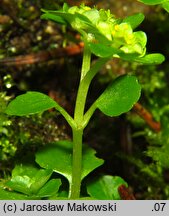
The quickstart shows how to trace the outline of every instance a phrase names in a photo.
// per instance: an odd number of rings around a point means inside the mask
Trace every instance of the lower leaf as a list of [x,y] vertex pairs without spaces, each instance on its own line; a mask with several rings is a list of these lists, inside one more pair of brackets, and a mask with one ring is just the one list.
[[39,191],[37,195],[37,196],[42,197],[49,197],[54,195],[57,194],[58,191],[60,186],[61,186],[61,180],[59,179],[52,179],[46,183]]
[[[60,141],[55,143],[49,144],[36,154],[36,161],[40,166],[44,168],[51,169],[55,172],[56,172],[64,176],[68,179],[69,183],[71,183],[72,179],[72,152],[73,146],[72,142],[68,141]],[[95,151],[86,145],[83,145],[82,167],[82,171],[81,178],[82,179],[86,176],[92,171],[96,168],[103,164],[103,160],[96,157],[95,156]]]
[[87,184],[87,191],[90,196],[95,199],[100,200],[119,200],[121,199],[120,195],[118,191],[119,186],[124,185],[127,187],[128,186],[126,182],[120,177],[116,176],[112,176],[106,175],[95,179]]
[[29,197],[29,196],[22,194],[7,190],[8,189],[4,189],[4,186],[0,186],[0,200],[27,200],[34,199]]

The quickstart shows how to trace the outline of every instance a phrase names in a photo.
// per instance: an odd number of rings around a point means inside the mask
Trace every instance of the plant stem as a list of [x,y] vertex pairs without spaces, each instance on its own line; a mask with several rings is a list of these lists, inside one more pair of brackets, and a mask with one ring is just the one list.
[[81,180],[82,162],[82,145],[83,129],[82,124],[83,126],[83,121],[84,111],[87,93],[88,91],[88,84],[82,81],[89,70],[90,69],[91,53],[87,46],[84,48],[83,59],[81,74],[81,76],[77,97],[76,102],[74,115],[74,119],[76,126],[76,128],[72,128],[73,136],[73,151],[72,170],[72,181],[70,187],[69,198],[72,199],[78,199],[80,195]]
[[[110,58],[102,58],[98,60],[97,61],[97,62],[92,66],[90,70],[85,73],[85,77],[82,73],[83,79],[81,77],[81,79],[78,91],[76,102],[74,118],[75,122],[79,127],[83,127],[84,113],[85,104],[88,91],[90,84],[92,80],[98,71],[109,59]],[[82,71],[86,71],[83,68],[82,66]],[[85,64],[84,64],[82,65],[87,65]],[[87,52],[88,54],[88,51]]]
[[[72,170],[72,181],[70,185],[69,196],[70,199],[78,199],[80,196],[81,179],[82,167],[82,149],[83,133],[84,127],[85,127],[94,111],[94,109],[92,112],[88,112],[88,114],[86,118],[85,119],[86,121],[84,122],[84,112],[87,95],[88,91],[91,81],[97,72],[101,67],[108,60],[107,58],[103,59],[99,59],[91,69],[90,68],[91,57],[91,53],[87,45],[84,48],[83,59],[80,82],[76,100],[76,102],[74,114],[74,123],[72,128],[73,136],[73,149]],[[75,125],[76,127],[73,126]]]
[[78,91],[76,101],[74,116],[74,119],[79,128],[81,125],[83,121],[84,110],[86,101],[87,93],[88,93],[89,83],[85,82],[84,80],[86,75],[90,68],[91,54],[91,53],[87,46],[84,47],[83,59],[81,73],[81,77]]
[[83,130],[74,130],[73,128],[73,153],[72,170],[72,182],[70,186],[69,198],[72,199],[78,199],[80,196],[81,178],[82,160],[82,142]]
[[83,80],[83,79],[87,73],[90,69],[91,55],[91,53],[88,47],[89,46],[84,46],[84,52],[82,65],[81,76],[81,80]]

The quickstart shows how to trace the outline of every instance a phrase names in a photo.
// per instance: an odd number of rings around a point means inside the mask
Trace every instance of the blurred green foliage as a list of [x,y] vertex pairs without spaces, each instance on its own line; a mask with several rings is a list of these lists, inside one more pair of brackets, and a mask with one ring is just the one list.
[[4,160],[8,159],[8,156],[13,156],[16,150],[16,147],[10,142],[9,137],[15,132],[11,130],[9,130],[10,125],[11,127],[12,122],[7,116],[4,112],[8,101],[9,101],[9,97],[3,92],[0,92],[0,160]]
[[150,128],[146,124],[141,118],[130,112],[127,116],[128,121],[134,126],[132,137],[133,137],[133,145],[134,151],[132,156],[124,156],[137,170],[134,176],[133,176],[138,183],[142,184],[143,189],[145,186],[144,196],[151,199],[155,197],[158,199],[169,199],[169,187],[168,183],[169,179],[169,139],[168,135],[169,129],[169,100],[168,96],[169,88],[167,82],[167,75],[166,71],[160,69],[153,66],[147,67],[145,68],[142,66],[137,69],[139,79],[142,86],[142,95],[141,102],[152,114],[155,120],[161,122],[161,129],[159,133],[155,132]]

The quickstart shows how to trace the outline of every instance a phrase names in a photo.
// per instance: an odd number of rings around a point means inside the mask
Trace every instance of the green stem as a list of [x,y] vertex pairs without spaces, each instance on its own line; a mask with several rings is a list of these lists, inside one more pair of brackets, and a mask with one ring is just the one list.
[[85,78],[85,77],[90,68],[91,54],[91,53],[87,46],[84,47],[83,60],[81,73],[81,77],[78,91],[76,101],[74,116],[74,119],[79,128],[80,127],[83,121],[83,117],[85,105],[87,95],[89,86],[89,82],[88,84],[85,80],[84,82]]
[[[73,137],[73,149],[72,170],[72,181],[70,185],[69,196],[70,199],[78,199],[80,196],[81,179],[82,167],[82,146],[83,136],[84,124],[84,113],[85,105],[88,91],[91,81],[97,72],[101,67],[108,60],[107,58],[98,60],[92,68],[90,70],[91,54],[91,53],[87,45],[84,48],[83,59],[80,82],[76,100],[76,102],[74,114],[74,122],[76,127],[72,127]],[[88,120],[91,119],[87,117]]]
[[80,196],[81,179],[82,161],[82,142],[83,130],[73,130],[73,152],[72,169],[72,181],[70,186],[69,197],[71,199],[78,199]]
[[89,46],[84,46],[84,52],[82,65],[81,76],[81,80],[83,80],[83,79],[87,73],[90,69],[91,55],[91,53],[88,47]]
[[[93,78],[96,74],[103,64],[105,64],[108,59],[106,58],[99,59],[92,67],[88,72],[89,73],[85,72],[88,70],[90,64],[87,64],[90,58],[90,52],[87,50],[86,49],[87,54],[87,58],[85,55],[84,59],[82,69],[81,81],[79,87],[76,103],[75,113],[76,117],[80,124],[79,124],[78,126],[82,125],[81,126],[84,128],[86,126],[87,119],[88,119],[88,121],[93,113],[88,111],[85,115],[84,118],[83,117],[84,110],[86,98],[87,97],[88,89]],[[56,110],[60,112],[67,121],[69,125],[70,125],[72,129],[76,129],[77,127],[75,120],[67,113],[65,109],[58,104],[57,104],[55,108]],[[79,118],[80,115],[83,119],[78,120]],[[94,109],[94,107],[89,108],[92,109]],[[85,67],[86,69],[86,70],[84,69]],[[84,124],[85,122],[85,125],[84,127]],[[85,60],[85,64],[84,62]],[[89,114],[91,113],[91,115]],[[82,123],[83,122],[83,124],[81,124]]]
[[[79,87],[76,101],[75,112],[74,119],[77,124],[79,127],[83,127],[84,113],[85,104],[89,87],[92,80],[98,71],[109,59],[110,58],[100,58],[91,68],[81,80]],[[85,65],[84,63],[83,65]],[[84,69],[83,70],[84,72]]]
[[88,88],[87,84],[84,83],[83,80],[90,68],[91,55],[90,51],[87,46],[84,48],[83,59],[81,74],[81,77],[77,96],[74,115],[74,120],[76,125],[76,129],[72,127],[73,137],[73,150],[72,169],[72,181],[70,186],[69,197],[71,199],[78,199],[80,196],[81,179],[82,161],[82,145],[83,129],[81,125],[83,125],[83,120],[84,110],[86,99]]

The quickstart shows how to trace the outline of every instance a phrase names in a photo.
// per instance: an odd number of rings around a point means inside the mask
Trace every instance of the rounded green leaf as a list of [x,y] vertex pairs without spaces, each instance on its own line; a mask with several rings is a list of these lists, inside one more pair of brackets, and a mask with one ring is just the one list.
[[[36,154],[36,161],[40,166],[44,168],[51,169],[55,172],[59,173],[67,178],[70,183],[72,180],[72,142],[68,141],[60,141],[55,143],[49,144]],[[99,166],[103,164],[103,160],[95,157],[95,151],[86,145],[83,145],[82,167],[82,174],[81,179],[82,179],[86,176],[93,170]]]
[[138,82],[136,76],[125,75],[119,77],[108,86],[108,87],[97,100],[96,103],[97,108],[99,108],[104,114],[112,117],[113,116],[117,116],[121,114],[129,111],[132,107],[138,100],[140,96],[141,91],[141,87]]
[[60,16],[58,16],[54,14],[50,13],[47,13],[40,16],[42,17],[40,18],[44,19],[51,20],[56,22],[60,24],[66,25],[68,23]]
[[165,59],[165,58],[162,54],[156,53],[154,54],[148,54],[143,57],[139,58],[136,58],[133,60],[143,64],[161,64]]
[[119,49],[114,48],[107,45],[106,45],[99,43],[89,43],[88,45],[92,53],[99,57],[103,57],[104,58],[113,56],[115,54],[119,54],[120,50],[119,52]]
[[18,96],[13,100],[9,103],[5,112],[6,114],[11,115],[21,116],[33,114],[37,113],[42,112],[51,108],[55,107],[58,104],[48,96],[42,93],[33,91],[30,91],[26,93]]
[[51,176],[53,172],[51,169],[40,169],[32,179],[32,183],[30,187],[30,190],[32,194],[37,194],[37,193],[49,179]]
[[61,180],[59,179],[52,179],[48,181],[39,191],[37,195],[37,196],[42,197],[48,197],[56,195],[58,191],[60,186],[61,186]]
[[31,184],[31,180],[30,177],[25,175],[26,176],[16,176],[9,181],[5,183],[5,187],[6,186],[11,189],[18,192],[28,195],[30,195],[31,194],[29,189]]
[[46,13],[42,15],[41,18],[46,19],[52,20],[58,23],[63,24],[69,24],[76,30],[81,32],[82,29],[86,29],[87,30],[91,25],[93,28],[93,25],[91,21],[91,18],[90,20],[86,14],[86,16],[77,12],[78,13],[73,13],[61,11],[56,11],[44,10],[42,11]]
[[87,191],[90,196],[95,199],[102,200],[117,200],[121,199],[120,195],[118,191],[119,186],[124,185],[127,187],[128,187],[127,183],[120,177],[116,176],[112,176],[106,175],[98,178],[96,178],[92,181],[90,181],[87,185]]
[[138,0],[141,2],[145,4],[152,5],[161,4],[168,1],[169,0]]
[[133,29],[134,29],[140,25],[143,21],[145,16],[143,15],[145,14],[139,13],[132,15],[127,17],[122,21],[125,22],[129,23],[132,28]]
[[163,2],[162,6],[169,14],[169,1],[168,1],[164,3]]
[[12,171],[12,178],[4,184],[6,185],[6,186],[15,191],[17,191],[26,194],[30,195],[30,187],[32,183],[32,179],[36,174],[38,172],[38,168],[33,166],[32,164],[28,165],[18,164],[20,165],[16,165],[14,169]]
[[21,165],[16,165],[12,172],[12,179],[5,183],[5,185],[14,190],[28,195],[34,194],[35,195],[39,190],[48,180],[52,174],[52,170],[39,169],[30,164],[19,164]]
[[23,194],[18,193],[11,191],[6,190],[2,187],[0,187],[0,200],[28,200],[31,198]]

